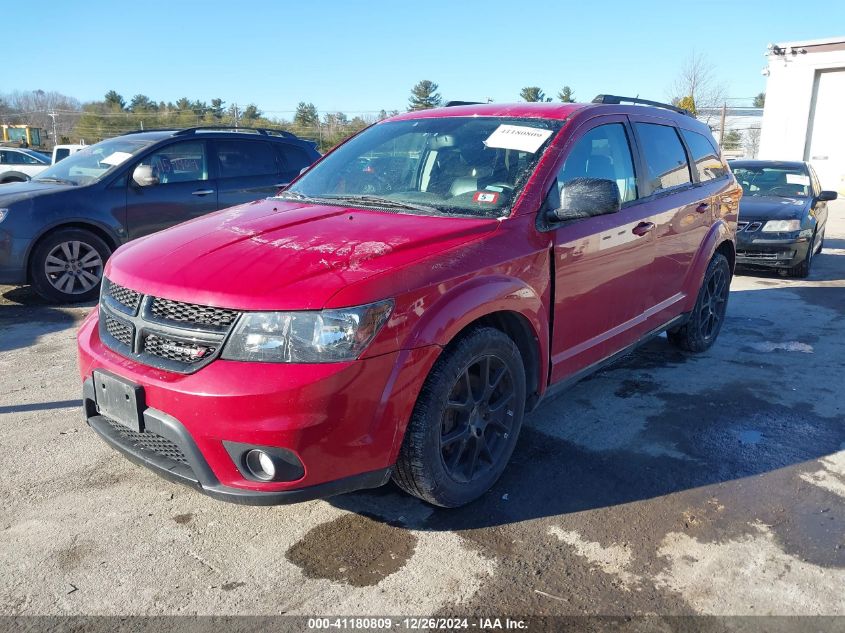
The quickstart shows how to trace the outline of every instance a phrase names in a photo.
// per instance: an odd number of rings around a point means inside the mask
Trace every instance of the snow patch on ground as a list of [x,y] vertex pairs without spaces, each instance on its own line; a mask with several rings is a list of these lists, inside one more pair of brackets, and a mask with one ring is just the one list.
[[831,569],[808,563],[783,551],[776,541],[773,532],[764,524],[754,523],[755,532],[734,540],[717,543],[701,542],[686,534],[675,532],[666,535],[658,551],[659,555],[669,560],[669,567],[655,577],[657,587],[672,589],[681,594],[697,612],[712,615],[797,615],[811,613],[835,615],[845,615],[845,569]]
[[800,478],[807,482],[825,489],[844,498],[845,498],[845,449],[819,460],[823,468],[813,473],[801,473]]

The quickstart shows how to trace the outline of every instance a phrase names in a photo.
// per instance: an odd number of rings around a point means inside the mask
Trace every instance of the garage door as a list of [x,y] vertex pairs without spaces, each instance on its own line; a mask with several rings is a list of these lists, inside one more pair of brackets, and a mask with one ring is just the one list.
[[845,111],[842,106],[845,101],[845,70],[819,72],[815,87],[808,148],[805,158],[811,162],[818,174],[823,188],[836,190],[845,196]]

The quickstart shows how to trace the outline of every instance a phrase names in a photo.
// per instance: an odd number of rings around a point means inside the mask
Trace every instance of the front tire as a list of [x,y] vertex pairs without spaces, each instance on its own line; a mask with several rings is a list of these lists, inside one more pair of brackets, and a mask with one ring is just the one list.
[[790,277],[799,278],[807,278],[810,274],[816,247],[816,236],[815,233],[808,247],[807,252],[803,260],[799,264],[787,270]]
[[428,376],[416,403],[400,452],[393,477],[399,488],[432,504],[444,507],[458,507],[477,499],[496,482],[504,470],[513,452],[524,416],[526,393],[525,371],[519,350],[510,338],[496,328],[478,327],[464,335],[442,354]]
[[40,296],[50,302],[63,303],[85,302],[97,297],[102,279],[105,263],[111,252],[110,248],[100,237],[86,230],[69,228],[56,230],[38,243],[31,256],[29,273],[32,286]]
[[717,338],[723,324],[728,301],[731,276],[730,266],[725,256],[716,252],[708,265],[696,303],[686,323],[681,327],[666,332],[670,343],[684,350],[697,353],[705,351],[710,348]]

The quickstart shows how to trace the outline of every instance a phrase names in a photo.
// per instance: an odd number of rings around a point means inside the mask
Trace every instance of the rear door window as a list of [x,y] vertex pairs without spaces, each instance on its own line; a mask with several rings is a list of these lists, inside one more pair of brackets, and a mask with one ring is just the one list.
[[692,156],[699,181],[703,182],[723,177],[726,173],[726,169],[721,160],[718,151],[708,138],[700,134],[688,130],[682,129],[681,131]]
[[667,125],[636,122],[634,124],[648,170],[649,183],[653,192],[658,192],[691,183],[691,175],[686,153],[675,128]]
[[221,178],[257,176],[275,174],[280,171],[274,152],[270,144],[264,141],[234,140],[218,140],[216,144]]

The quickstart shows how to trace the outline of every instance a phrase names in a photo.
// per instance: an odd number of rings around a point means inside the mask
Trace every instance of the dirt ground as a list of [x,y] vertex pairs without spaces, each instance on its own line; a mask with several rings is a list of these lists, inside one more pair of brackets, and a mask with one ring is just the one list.
[[437,510],[388,487],[298,505],[266,508],[241,507],[212,500],[131,464],[100,441],[82,420],[74,341],[76,327],[91,306],[60,308],[43,305],[25,288],[0,288],[0,615],[137,614],[482,614],[491,615],[782,614],[845,615],[845,204],[836,204],[824,249],[809,280],[791,280],[768,274],[740,275],[733,281],[726,327],[714,348],[700,357],[681,354],[660,337],[614,366],[584,381],[529,416],[511,466],[493,490],[478,502],[457,511]]

